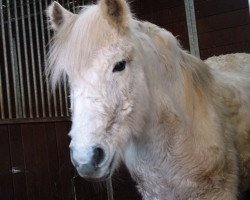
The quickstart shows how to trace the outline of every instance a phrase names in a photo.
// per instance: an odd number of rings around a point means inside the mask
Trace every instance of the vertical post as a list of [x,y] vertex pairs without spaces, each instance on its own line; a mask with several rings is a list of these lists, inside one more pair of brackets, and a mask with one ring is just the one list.
[[31,22],[30,4],[30,2],[31,1],[27,0],[27,5],[28,21],[28,27],[30,42],[31,61],[32,74],[34,87],[34,94],[33,92],[35,99],[35,109],[36,117],[39,117],[38,99],[38,97],[37,82],[35,66],[34,49],[33,38]]
[[7,51],[6,42],[4,26],[4,21],[3,8],[3,4],[2,0],[0,0],[0,11],[1,23],[2,27],[1,25],[2,40],[3,46],[4,62],[5,75],[6,83],[7,100],[8,110],[8,118],[11,119],[12,119],[12,112],[11,105],[10,90],[9,73],[7,57]]
[[250,0],[248,0],[249,12],[250,15]]
[[[0,64],[0,107],[1,119],[5,119],[4,103],[3,102],[3,91],[2,78],[3,68]],[[2,7],[0,9],[1,15],[0,14],[1,18],[2,20],[2,15],[3,9],[2,11],[3,7],[2,2],[1,0],[0,6]],[[1,28],[3,31],[4,25],[1,20]]]
[[32,118],[33,118],[33,111],[31,95],[31,94],[30,77],[28,56],[27,47],[28,47],[27,45],[26,30],[24,16],[24,9],[23,0],[20,0],[21,9],[22,31],[23,40],[24,48],[25,65],[26,75],[27,86],[28,96],[29,113],[29,117]]
[[[47,64],[46,53],[45,54],[46,49],[45,44],[46,44],[45,39],[45,34],[44,30],[45,31],[44,27],[43,12],[42,3],[43,2],[39,1],[39,8],[40,18],[41,28],[42,40],[43,54],[43,58],[44,60],[43,65],[46,65]],[[51,105],[50,98],[51,96],[48,83],[48,79],[46,75],[46,91],[47,99],[48,109],[48,113],[49,117],[52,117]]]
[[75,5],[75,0],[72,1],[73,12],[75,13],[76,12]]
[[11,58],[11,64],[12,74],[13,84],[14,96],[14,100],[15,108],[16,118],[19,118],[19,110],[18,101],[17,87],[16,73],[19,73],[17,72],[16,71],[14,57],[13,37],[12,32],[11,16],[10,11],[10,5],[9,0],[7,0],[7,9],[8,23],[8,27],[9,43]]
[[[54,107],[55,117],[58,117],[58,111],[57,104],[56,91],[53,95],[53,99]],[[49,34],[51,34],[49,28],[49,22],[47,19],[47,25],[46,23],[47,27],[47,32],[48,36],[49,46],[50,46],[51,39],[51,35]],[[48,7],[48,1],[46,0],[45,2],[45,6]]]
[[16,93],[17,105],[16,110],[16,114],[17,112],[16,117],[17,119],[22,118],[22,106],[20,102],[22,101],[20,91],[21,91],[20,84],[19,70],[17,58],[16,43],[14,39],[13,41],[13,56],[12,54],[13,60],[13,67],[12,65],[13,71],[13,76],[15,76],[14,87],[15,87],[17,92]]
[[[38,29],[37,11],[36,5],[36,1],[34,0],[33,0],[34,19],[35,23],[36,42],[38,61],[38,68],[39,80],[41,96],[40,99],[41,97],[42,109],[42,116],[44,117],[46,116],[45,112],[45,108],[44,91],[42,75],[42,73],[41,58],[40,45]],[[36,95],[38,95],[37,93]]]
[[20,43],[19,26],[18,22],[17,5],[16,0],[14,0],[14,7],[15,25],[17,46],[18,62],[18,67],[19,75],[18,79],[20,79],[20,81],[18,81],[20,84],[19,90],[21,93],[21,102],[20,107],[21,105],[20,113],[22,113],[22,117],[26,118],[26,106],[25,102],[24,87],[23,75],[22,62],[21,50]]
[[185,6],[186,16],[188,31],[189,38],[190,50],[191,54],[196,55],[194,56],[200,57],[199,47],[198,43],[198,39],[196,23],[195,12],[194,4],[193,0],[184,0]]
[[61,79],[58,83],[58,87],[59,99],[59,104],[60,112],[60,116],[63,116],[63,112],[62,97],[62,86]]
[[4,105],[3,102],[3,94],[2,79],[2,67],[0,64],[0,107],[1,119],[5,119]]

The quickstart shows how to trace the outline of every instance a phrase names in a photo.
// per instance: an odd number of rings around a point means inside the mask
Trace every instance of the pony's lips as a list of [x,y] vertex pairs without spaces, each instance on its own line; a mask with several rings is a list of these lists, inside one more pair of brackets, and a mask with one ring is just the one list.
[[[95,182],[99,182],[104,181],[111,177],[113,169],[113,167],[115,159],[115,155],[114,155],[109,165],[103,174],[105,175],[98,176],[92,175],[94,176],[90,175],[86,176],[87,175],[82,174],[80,169],[77,169],[79,175],[83,178],[88,181]],[[100,173],[100,172],[102,169],[103,168],[98,168],[96,172],[96,174]]]

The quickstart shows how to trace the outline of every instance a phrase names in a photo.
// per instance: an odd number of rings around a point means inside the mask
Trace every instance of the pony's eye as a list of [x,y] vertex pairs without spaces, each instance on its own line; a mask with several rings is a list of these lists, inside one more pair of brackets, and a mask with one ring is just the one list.
[[121,61],[116,63],[113,69],[113,72],[119,72],[124,70],[126,66],[126,61],[124,60]]

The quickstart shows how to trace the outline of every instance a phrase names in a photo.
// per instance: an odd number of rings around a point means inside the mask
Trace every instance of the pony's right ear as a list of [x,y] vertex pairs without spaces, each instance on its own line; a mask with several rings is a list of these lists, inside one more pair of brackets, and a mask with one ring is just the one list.
[[54,1],[47,9],[47,15],[49,18],[50,24],[52,29],[56,31],[57,30],[68,20],[74,17],[75,15],[61,6],[58,2]]
[[120,30],[122,30],[129,26],[128,25],[131,18],[132,20],[132,15],[128,3],[127,5],[126,0],[100,0],[100,5],[103,16],[107,19],[109,23]]

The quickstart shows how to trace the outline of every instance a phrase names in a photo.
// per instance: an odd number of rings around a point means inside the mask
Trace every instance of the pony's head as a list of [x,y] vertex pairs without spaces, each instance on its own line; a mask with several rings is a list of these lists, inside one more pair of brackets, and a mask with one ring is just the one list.
[[[131,140],[141,137],[149,120],[150,114],[153,109],[153,99],[160,90],[157,79],[166,80],[167,75],[171,80],[175,72],[156,67],[161,65],[156,45],[162,45],[161,38],[156,38],[158,44],[154,44],[145,32],[149,31],[134,19],[125,0],[100,0],[98,4],[86,7],[78,14],[74,14],[66,10],[56,2],[52,3],[48,9],[48,13],[52,27],[55,33],[49,54],[49,65],[48,69],[53,87],[60,78],[65,75],[69,78],[72,118],[72,127],[69,134],[71,138],[70,148],[72,162],[82,177],[93,179],[103,179],[109,176],[117,166]],[[173,38],[173,41],[177,48],[177,43]],[[168,42],[169,48],[171,48],[171,42]],[[161,59],[168,59],[167,55]]]

